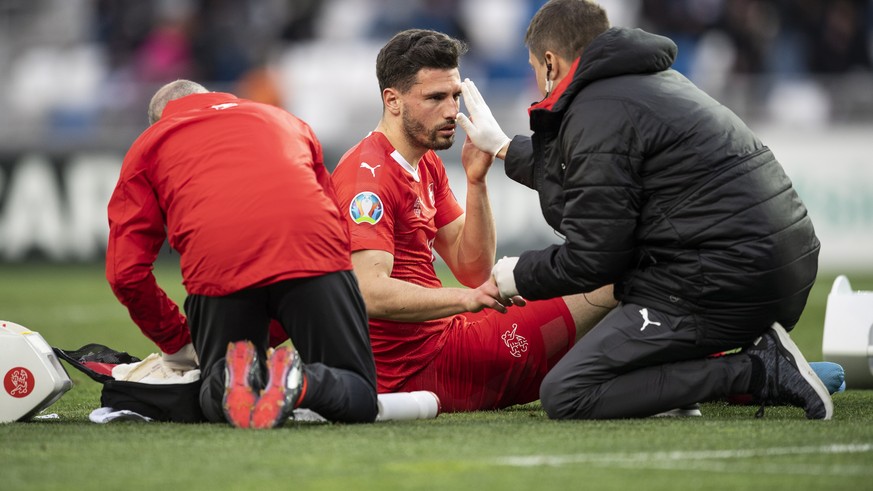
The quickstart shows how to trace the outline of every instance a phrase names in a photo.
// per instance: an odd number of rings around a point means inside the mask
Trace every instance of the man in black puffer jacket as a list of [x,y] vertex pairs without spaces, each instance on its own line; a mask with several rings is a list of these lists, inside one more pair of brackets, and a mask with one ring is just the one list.
[[[530,108],[531,137],[517,136],[510,141],[499,128],[472,82],[464,81],[463,93],[472,121],[461,114],[458,119],[476,146],[504,158],[507,176],[538,191],[544,219],[567,239],[562,244],[499,261],[492,274],[503,296],[541,299],[589,291],[613,282],[620,305],[570,351],[545,378],[539,395],[549,417],[584,419],[642,417],[735,393],[750,393],[762,404],[792,404],[804,408],[810,419],[829,419],[834,411],[829,394],[787,334],[800,317],[816,275],[819,243],[806,209],[774,155],[739,118],[671,68],[678,48],[671,40],[636,29],[610,28],[604,9],[586,0],[551,0],[538,11],[527,30],[526,43],[544,100]],[[744,351],[721,357],[709,356],[738,348]]]

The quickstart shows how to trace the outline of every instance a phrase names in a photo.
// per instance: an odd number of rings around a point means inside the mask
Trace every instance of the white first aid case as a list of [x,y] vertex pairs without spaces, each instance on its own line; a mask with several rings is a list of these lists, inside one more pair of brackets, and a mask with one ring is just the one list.
[[72,387],[72,381],[56,356],[52,348],[39,334],[13,322],[0,320],[0,394],[0,423],[27,420],[57,401]]
[[845,369],[846,389],[873,389],[873,291],[854,291],[847,277],[842,275],[836,278],[828,297],[825,315],[822,350],[824,360],[840,364]]

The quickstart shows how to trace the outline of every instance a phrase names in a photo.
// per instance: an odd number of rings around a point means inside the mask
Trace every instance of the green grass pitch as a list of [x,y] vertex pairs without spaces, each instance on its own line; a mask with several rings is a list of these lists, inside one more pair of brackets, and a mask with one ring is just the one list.
[[[756,408],[704,403],[702,418],[579,422],[550,422],[536,403],[498,411],[442,415],[432,420],[382,423],[355,426],[290,422],[276,431],[241,431],[228,426],[121,422],[99,425],[88,422],[88,413],[99,406],[99,385],[70,368],[75,387],[45,412],[56,413],[59,418],[0,425],[0,490],[148,489],[248,490],[293,489],[385,490],[442,489],[511,490],[591,489],[595,490],[774,489],[870,489],[873,478],[873,391],[851,390],[834,396],[835,419],[827,422],[806,420],[799,408],[768,408],[764,419],[753,418]],[[74,349],[92,341],[143,357],[157,349],[138,332],[108,288],[100,265],[0,265],[0,319],[16,322],[40,333],[51,345]],[[792,335],[809,360],[821,360],[821,338],[826,299],[834,276],[822,275],[811,295],[808,308]],[[178,303],[185,297],[177,269],[170,263],[157,268],[158,281]],[[873,275],[849,276],[854,289],[873,290]]]

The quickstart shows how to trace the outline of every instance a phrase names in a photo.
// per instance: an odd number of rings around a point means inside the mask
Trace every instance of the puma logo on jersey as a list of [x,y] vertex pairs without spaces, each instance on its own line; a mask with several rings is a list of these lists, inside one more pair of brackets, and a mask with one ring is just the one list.
[[639,310],[644,322],[640,330],[644,330],[647,326],[651,324],[651,325],[660,326],[662,323],[649,320],[647,307]]
[[373,177],[375,177],[375,172],[377,168],[381,167],[381,164],[379,164],[374,167],[370,166],[368,163],[364,162],[363,161],[360,165],[361,168],[365,168],[369,170],[372,174]]
[[211,106],[212,109],[217,110],[222,110],[238,106],[238,104],[236,103],[222,103],[224,104],[219,104]]

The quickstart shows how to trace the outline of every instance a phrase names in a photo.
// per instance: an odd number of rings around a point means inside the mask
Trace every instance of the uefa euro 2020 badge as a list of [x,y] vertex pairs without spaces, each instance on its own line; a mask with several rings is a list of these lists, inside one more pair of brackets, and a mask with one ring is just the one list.
[[352,219],[356,224],[367,223],[373,225],[379,222],[383,215],[384,209],[381,199],[374,192],[364,191],[356,195],[352,200],[349,207],[349,212]]

